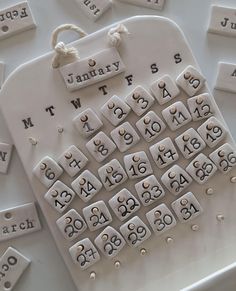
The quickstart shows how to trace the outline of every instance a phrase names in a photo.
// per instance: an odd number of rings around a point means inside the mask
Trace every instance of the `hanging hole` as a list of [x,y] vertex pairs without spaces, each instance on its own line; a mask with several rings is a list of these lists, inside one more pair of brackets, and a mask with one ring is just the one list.
[[11,287],[11,283],[8,281],[7,280],[4,284],[5,289],[10,289]]
[[11,219],[12,218],[12,214],[10,212],[6,212],[8,213],[5,213],[4,217],[5,215],[5,219]]
[[9,28],[7,25],[5,25],[1,27],[2,32],[8,32]]

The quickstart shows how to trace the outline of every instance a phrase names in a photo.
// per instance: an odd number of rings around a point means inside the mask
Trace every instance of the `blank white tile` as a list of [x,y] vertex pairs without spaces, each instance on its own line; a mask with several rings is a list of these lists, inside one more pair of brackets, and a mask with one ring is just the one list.
[[204,212],[200,204],[192,192],[189,192],[187,193],[176,200],[171,204],[172,208],[177,216],[180,222],[183,223],[190,221],[194,219]]
[[71,241],[79,237],[87,228],[86,222],[85,221],[81,215],[74,209],[71,209],[56,221],[56,223],[63,236],[66,240]]
[[107,191],[110,191],[114,189],[125,182],[128,178],[128,177],[125,171],[119,161],[115,159],[112,160],[103,166],[98,169],[98,173],[101,180],[104,186]]
[[110,208],[111,208],[120,221],[123,221],[130,217],[131,215],[140,209],[140,205],[139,201],[135,198],[131,192],[125,188],[124,188],[111,198],[109,201]]
[[217,119],[215,117],[211,117],[200,126],[197,130],[200,135],[207,145],[211,148],[215,147],[218,143],[224,139],[227,133],[227,131],[223,124]]
[[197,183],[202,184],[206,183],[215,173],[217,171],[217,167],[215,165],[207,156],[202,153],[200,153],[195,159],[191,161],[191,163],[187,166],[186,170]]
[[163,188],[154,175],[152,175],[145,178],[141,181],[135,184],[135,188],[137,193],[140,200],[144,206],[148,206],[160,199],[164,197],[165,193],[165,192]]
[[89,238],[85,238],[75,244],[71,247],[70,246],[69,252],[74,263],[79,266],[82,270],[85,270],[93,265],[100,260],[100,256],[98,251],[94,245],[90,240]]
[[193,66],[189,66],[177,77],[176,81],[179,87],[190,97],[194,96],[204,85],[206,80],[204,76],[195,68]]
[[59,161],[59,163],[64,169],[70,177],[73,177],[79,173],[86,165],[88,161],[87,157],[79,150],[76,146],[72,145],[61,155],[58,161]]
[[93,157],[97,162],[101,162],[105,160],[107,158],[116,150],[116,146],[114,142],[103,132],[100,132],[94,136],[88,143],[87,141],[86,147],[87,149]]
[[7,173],[8,169],[12,154],[12,150],[13,146],[9,144],[5,143],[0,143],[0,173],[5,174]]
[[45,156],[34,168],[33,171],[34,175],[39,179],[41,183],[45,185],[47,188],[51,187],[56,180],[62,175],[63,171],[63,170],[57,163],[57,162],[50,157],[49,156]]
[[61,213],[66,210],[73,200],[75,196],[75,192],[62,182],[58,180],[55,183],[48,191],[45,195],[44,197],[49,204],[57,211],[60,213]]
[[107,226],[96,238],[94,242],[95,242],[96,245],[100,250],[108,259],[113,258],[118,255],[123,248],[126,244],[125,240],[122,236],[117,230],[110,226]]
[[234,166],[235,168],[236,164],[236,148],[231,145],[227,143],[218,148],[213,152],[209,155],[209,157],[220,171],[223,173],[227,173],[231,171]]
[[162,203],[147,213],[146,214],[147,219],[153,230],[156,235],[160,235],[165,232],[176,226],[177,223],[175,218],[174,216],[168,207],[163,203]]
[[153,111],[149,111],[146,115],[136,122],[136,126],[143,137],[147,142],[150,142],[157,138],[166,128],[166,126],[159,116],[154,112]]
[[137,216],[135,216],[120,227],[120,231],[125,239],[127,243],[130,247],[137,247],[140,245],[151,236],[151,232],[145,223]]
[[76,128],[82,136],[87,137],[85,138],[89,137],[99,130],[102,126],[103,124],[102,122],[95,112],[90,108],[88,108],[82,112],[72,120]]
[[153,173],[153,171],[149,160],[145,152],[143,151],[139,151],[141,152],[138,152],[127,155],[124,156],[124,160],[125,168],[129,178],[131,179],[135,179],[139,178],[144,177]]
[[148,92],[148,91],[141,86],[137,86],[125,99],[127,104],[129,105],[136,115],[140,116],[146,112],[153,104],[154,102],[154,98]]
[[179,159],[179,156],[177,151],[171,139],[171,138],[168,137],[158,142],[150,147],[150,152],[154,161],[158,168],[162,169],[173,163]]
[[184,104],[180,101],[177,102],[164,109],[162,112],[163,117],[171,130],[174,131],[191,122],[192,118],[189,112]]
[[102,106],[101,111],[102,113],[108,121],[110,121],[112,125],[116,126],[124,120],[128,115],[131,110],[131,108],[120,98],[115,95],[115,96],[112,97]]
[[215,112],[215,108],[211,100],[212,97],[207,93],[205,93],[194,97],[190,98],[189,97],[187,101],[189,110],[192,117],[193,121],[197,121],[211,117]]
[[165,186],[172,194],[177,195],[187,188],[188,187],[189,187],[192,182],[192,179],[188,173],[182,168],[178,165],[174,165],[167,171],[162,175],[161,180],[162,182]]
[[98,193],[99,193],[102,187],[102,183],[100,181],[93,173],[88,170],[85,170],[85,171],[71,183],[71,185],[73,189],[77,194],[84,202],[88,202],[91,199]]
[[152,82],[151,89],[151,90],[153,94],[157,100],[160,105],[162,105],[168,102],[180,94],[180,91],[176,84],[169,75],[164,75],[164,76],[153,83]]
[[135,145],[140,141],[140,137],[139,136],[135,130],[131,125],[129,122],[126,122],[124,123],[112,130],[110,134],[112,138],[120,152],[122,152],[122,153],[126,151]]
[[94,231],[106,226],[112,222],[112,217],[104,201],[98,201],[84,208],[83,209],[83,214],[86,222],[88,226],[90,231]]
[[216,81],[215,88],[220,90],[227,91],[234,93],[236,93],[236,64],[219,62],[218,65],[217,73],[217,77]]
[[175,141],[179,149],[183,155],[186,159],[192,158],[194,156],[198,153],[202,151],[206,146],[206,145],[204,141],[194,128],[190,128],[176,138]]

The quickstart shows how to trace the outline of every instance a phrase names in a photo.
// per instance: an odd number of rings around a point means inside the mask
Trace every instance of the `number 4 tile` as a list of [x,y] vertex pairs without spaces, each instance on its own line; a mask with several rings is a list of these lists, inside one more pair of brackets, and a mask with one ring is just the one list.
[[11,159],[12,149],[12,145],[5,143],[0,143],[0,173],[6,174],[8,169],[9,164]]

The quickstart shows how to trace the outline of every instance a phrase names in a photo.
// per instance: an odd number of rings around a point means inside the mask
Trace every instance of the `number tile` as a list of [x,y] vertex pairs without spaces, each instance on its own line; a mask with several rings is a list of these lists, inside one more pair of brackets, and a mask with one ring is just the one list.
[[185,194],[178,199],[174,201],[171,205],[180,222],[183,223],[190,221],[194,219],[202,213],[203,213],[203,210],[200,204],[194,195],[190,192],[189,192]]
[[69,252],[72,258],[73,262],[77,265],[83,270],[85,270],[93,265],[100,260],[100,256],[97,249],[96,248],[89,238],[86,238],[78,242],[71,247],[70,246]]
[[151,90],[153,94],[157,100],[160,105],[162,105],[168,102],[176,97],[180,94],[180,91],[177,85],[176,84],[169,75],[164,75],[164,76],[153,83],[152,82],[151,89]]
[[71,203],[75,196],[75,192],[62,182],[58,180],[54,184],[48,191],[45,195],[44,197],[49,204],[56,210],[60,213],[62,213]]
[[166,108],[162,111],[163,118],[164,118],[167,124],[172,131],[176,131],[177,130],[183,126],[191,122],[192,118],[189,112],[184,104],[180,101],[179,101],[175,103]]
[[90,140],[86,145],[87,149],[97,162],[101,162],[105,160],[107,158],[116,150],[116,146],[112,140],[103,132],[100,132]]
[[234,147],[227,143],[223,145],[210,154],[209,157],[220,171],[223,173],[227,173],[232,170],[233,167],[236,166],[236,151]]
[[90,230],[90,231],[94,231],[106,226],[112,222],[112,217],[104,201],[98,201],[84,208],[83,209],[83,214],[88,226]]
[[177,195],[183,191],[185,189],[192,183],[192,179],[188,173],[178,165],[174,165],[166,172],[162,175],[161,180],[162,182],[166,187],[172,194]]
[[86,222],[85,221],[82,217],[75,209],[71,209],[56,221],[56,223],[63,236],[66,240],[71,241],[78,238],[87,228]]
[[180,135],[175,139],[175,143],[176,143],[179,149],[183,155],[185,159],[189,159],[196,155],[198,153],[202,151],[206,146],[205,142],[204,141],[201,137],[196,131],[195,129],[191,128],[190,128],[184,132],[184,133]]
[[124,188],[111,198],[109,201],[110,208],[111,208],[120,221],[123,221],[130,217],[130,216],[138,210],[140,209],[140,204],[138,200],[132,195],[130,191],[125,188]]
[[211,148],[215,147],[219,142],[223,140],[226,135],[227,131],[220,121],[218,121],[215,117],[211,117],[202,124],[197,130],[200,135],[207,145]]
[[217,168],[213,162],[206,156],[202,153],[201,153],[187,166],[186,170],[197,183],[202,184],[206,183],[215,173],[217,170]]
[[122,153],[126,151],[135,145],[140,141],[140,138],[135,130],[131,125],[129,122],[125,122],[110,132],[112,138],[120,152],[122,152]]
[[130,247],[137,247],[140,245],[151,236],[151,232],[145,223],[137,216],[136,216],[132,218],[120,227],[120,231],[125,239],[127,243]]
[[107,191],[110,191],[114,189],[118,186],[125,182],[128,178],[128,177],[125,171],[118,160],[116,159],[114,159],[112,160],[103,166],[98,169],[98,173],[101,180],[104,186]]
[[172,141],[168,136],[167,138],[166,138],[151,146],[150,149],[149,149],[155,163],[156,163],[157,167],[161,169],[173,163],[179,159],[179,156],[177,151]]
[[101,111],[104,116],[113,126],[117,126],[120,123],[127,117],[131,110],[131,109],[123,100],[116,96],[113,96],[102,106]]
[[113,258],[118,255],[123,248],[126,244],[125,240],[124,239],[119,232],[112,227],[111,226],[107,226],[96,238],[94,242],[95,242],[96,245],[100,250],[108,259]]
[[160,235],[165,232],[176,226],[177,223],[175,218],[174,216],[167,206],[163,203],[162,203],[147,213],[146,214],[148,221],[153,230],[156,235]]
[[102,183],[100,181],[93,173],[88,170],[85,170],[84,172],[71,183],[71,185],[73,189],[80,198],[85,202],[87,202],[95,196],[100,191],[102,187]]
[[136,126],[143,137],[147,142],[150,142],[157,138],[166,128],[166,126],[159,116],[154,112],[153,111],[149,111],[147,114],[138,121],[136,122]]
[[188,107],[193,120],[193,121],[197,121],[208,118],[214,114],[215,113],[215,109],[211,100],[210,94],[206,93],[205,94],[201,94],[197,96],[190,98],[187,101]]
[[136,179],[142,177],[144,177],[153,173],[153,171],[149,160],[145,152],[143,151],[139,151],[141,152],[138,152],[127,155],[124,156],[124,160],[125,168],[129,178],[132,179]]
[[101,128],[103,124],[102,122],[94,111],[90,108],[88,108],[73,119],[73,122],[76,128],[82,136],[86,137],[86,138],[91,136],[92,135]]
[[179,87],[182,88],[185,93],[190,96],[190,97],[195,95],[204,85],[206,80],[200,72],[192,66],[189,66],[178,76],[176,81]]
[[140,116],[146,112],[153,104],[155,100],[147,91],[147,90],[142,87],[143,86],[137,86],[126,98],[126,102],[131,108],[136,115]]
[[46,156],[37,164],[33,170],[34,175],[39,179],[41,183],[45,185],[48,188],[50,188],[57,179],[62,175],[63,171],[63,169],[57,164],[58,163],[48,156]]
[[70,177],[74,177],[76,175],[85,167],[88,162],[88,160],[87,158],[76,146],[72,145],[63,153],[59,159],[59,163],[64,169]]
[[163,188],[154,175],[152,175],[145,178],[141,181],[135,184],[135,188],[137,193],[140,200],[144,206],[148,206],[160,199],[164,197],[165,193],[165,192]]

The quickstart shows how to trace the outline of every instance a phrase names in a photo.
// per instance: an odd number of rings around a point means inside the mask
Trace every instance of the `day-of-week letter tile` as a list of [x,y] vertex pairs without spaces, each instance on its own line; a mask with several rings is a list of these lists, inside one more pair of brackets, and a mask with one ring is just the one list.
[[0,143],[0,173],[6,174],[8,169],[9,163],[11,159],[12,147],[12,145],[4,143]]
[[233,64],[220,62],[218,65],[218,70],[216,83],[215,88],[220,90],[227,91],[234,93],[236,93],[236,64]]
[[0,40],[9,37],[13,35],[36,27],[36,26],[32,13],[28,4],[28,2],[24,1],[26,2],[21,2],[13,6],[11,6],[0,11]]
[[76,1],[85,14],[91,19],[95,21],[107,10],[111,7],[111,0],[76,0]]
[[9,247],[0,259],[1,276],[0,285],[0,290],[5,291],[11,291],[14,287],[17,282],[23,274],[26,269],[30,263],[30,260],[24,256],[18,251],[15,249],[11,247]]
[[61,67],[60,70],[62,76],[69,91],[73,91],[88,86],[115,76],[116,75],[121,73],[125,70],[125,66],[118,52],[115,48],[110,48],[102,51],[94,55],[77,61],[67,65]]
[[232,8],[220,6],[213,5],[212,8],[211,15],[211,19],[209,25],[208,32],[225,35],[228,36],[236,36],[236,8]]
[[37,211],[34,204],[33,203],[29,203],[24,205],[23,205],[8,209],[7,209],[0,211],[0,241],[2,241],[14,238],[40,230],[41,228],[40,222],[37,213]]

